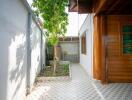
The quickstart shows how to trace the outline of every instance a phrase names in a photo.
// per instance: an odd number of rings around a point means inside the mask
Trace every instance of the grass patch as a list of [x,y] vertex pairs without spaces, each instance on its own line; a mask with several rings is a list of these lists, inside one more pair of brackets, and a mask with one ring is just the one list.
[[51,77],[64,76],[68,76],[69,74],[69,64],[62,64],[58,66],[57,65],[56,72],[54,75],[53,70],[53,66],[46,66],[46,68],[41,71],[38,77],[44,76],[45,77]]

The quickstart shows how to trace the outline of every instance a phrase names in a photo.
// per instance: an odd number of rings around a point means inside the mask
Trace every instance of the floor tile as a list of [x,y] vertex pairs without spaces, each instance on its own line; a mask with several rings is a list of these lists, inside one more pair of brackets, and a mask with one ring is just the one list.
[[90,79],[82,67],[78,64],[72,64],[71,67],[72,76],[72,80],[68,81],[58,81],[52,82],[54,81],[49,82],[45,82],[43,83],[32,92],[27,98],[27,100],[132,100],[132,84],[119,84],[121,83],[110,84],[106,86],[102,85],[99,81],[94,81],[90,80]]

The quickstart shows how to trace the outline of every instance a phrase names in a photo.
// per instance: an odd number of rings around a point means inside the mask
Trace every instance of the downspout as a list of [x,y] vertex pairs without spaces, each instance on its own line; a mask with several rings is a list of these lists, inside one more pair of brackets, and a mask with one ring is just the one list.
[[27,37],[26,35],[27,43],[27,91],[26,89],[28,95],[30,92],[31,87],[30,86],[31,82],[30,81],[30,77],[31,63],[31,45],[30,41],[31,43],[30,39],[31,29],[31,23],[32,15],[29,11],[28,15],[28,19],[27,28],[27,35],[26,33]]

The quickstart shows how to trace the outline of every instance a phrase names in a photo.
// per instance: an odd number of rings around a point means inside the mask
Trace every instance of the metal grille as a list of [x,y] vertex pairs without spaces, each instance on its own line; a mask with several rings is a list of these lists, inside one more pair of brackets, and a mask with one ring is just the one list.
[[62,60],[67,61],[73,62],[74,63],[78,63],[79,61],[79,55],[67,54],[65,55],[63,55]]

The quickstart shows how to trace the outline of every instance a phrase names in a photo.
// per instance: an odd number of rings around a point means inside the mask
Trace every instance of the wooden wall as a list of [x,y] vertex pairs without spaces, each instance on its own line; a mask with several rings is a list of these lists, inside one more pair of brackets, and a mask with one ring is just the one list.
[[99,16],[95,16],[94,19],[94,37],[93,41],[94,41],[93,56],[93,67],[94,65],[93,70],[93,77],[96,79],[101,80],[101,62],[100,64],[101,60],[101,56],[100,51],[101,53],[100,49],[101,51],[100,46],[101,48],[100,40],[101,42],[100,37],[100,31],[99,33],[100,26],[99,28],[100,24],[99,26],[100,21],[100,17]]
[[132,82],[132,54],[130,54],[124,55],[122,49],[123,45],[122,40],[122,31],[121,26],[124,24],[131,24],[132,26],[132,16],[117,16],[113,15],[105,16],[103,15],[99,16],[99,15],[94,17],[94,39],[93,62],[93,75],[95,79],[100,80],[101,80],[102,83],[119,82]]
[[106,56],[107,62],[107,70],[108,82],[132,82],[132,54],[126,55],[123,54],[122,49],[122,34],[121,36],[122,32],[121,25],[124,24],[129,24],[131,23],[132,25],[132,16],[107,16],[107,58]]
[[93,77],[98,80],[101,80],[102,83],[106,83],[107,79],[106,81],[106,70],[105,63],[106,65],[105,61],[106,63],[105,59],[106,61],[105,56],[105,38],[106,38],[105,34],[106,36],[105,32],[106,34],[105,29],[105,16],[95,16],[94,19],[94,36],[93,41],[94,41],[93,56]]

